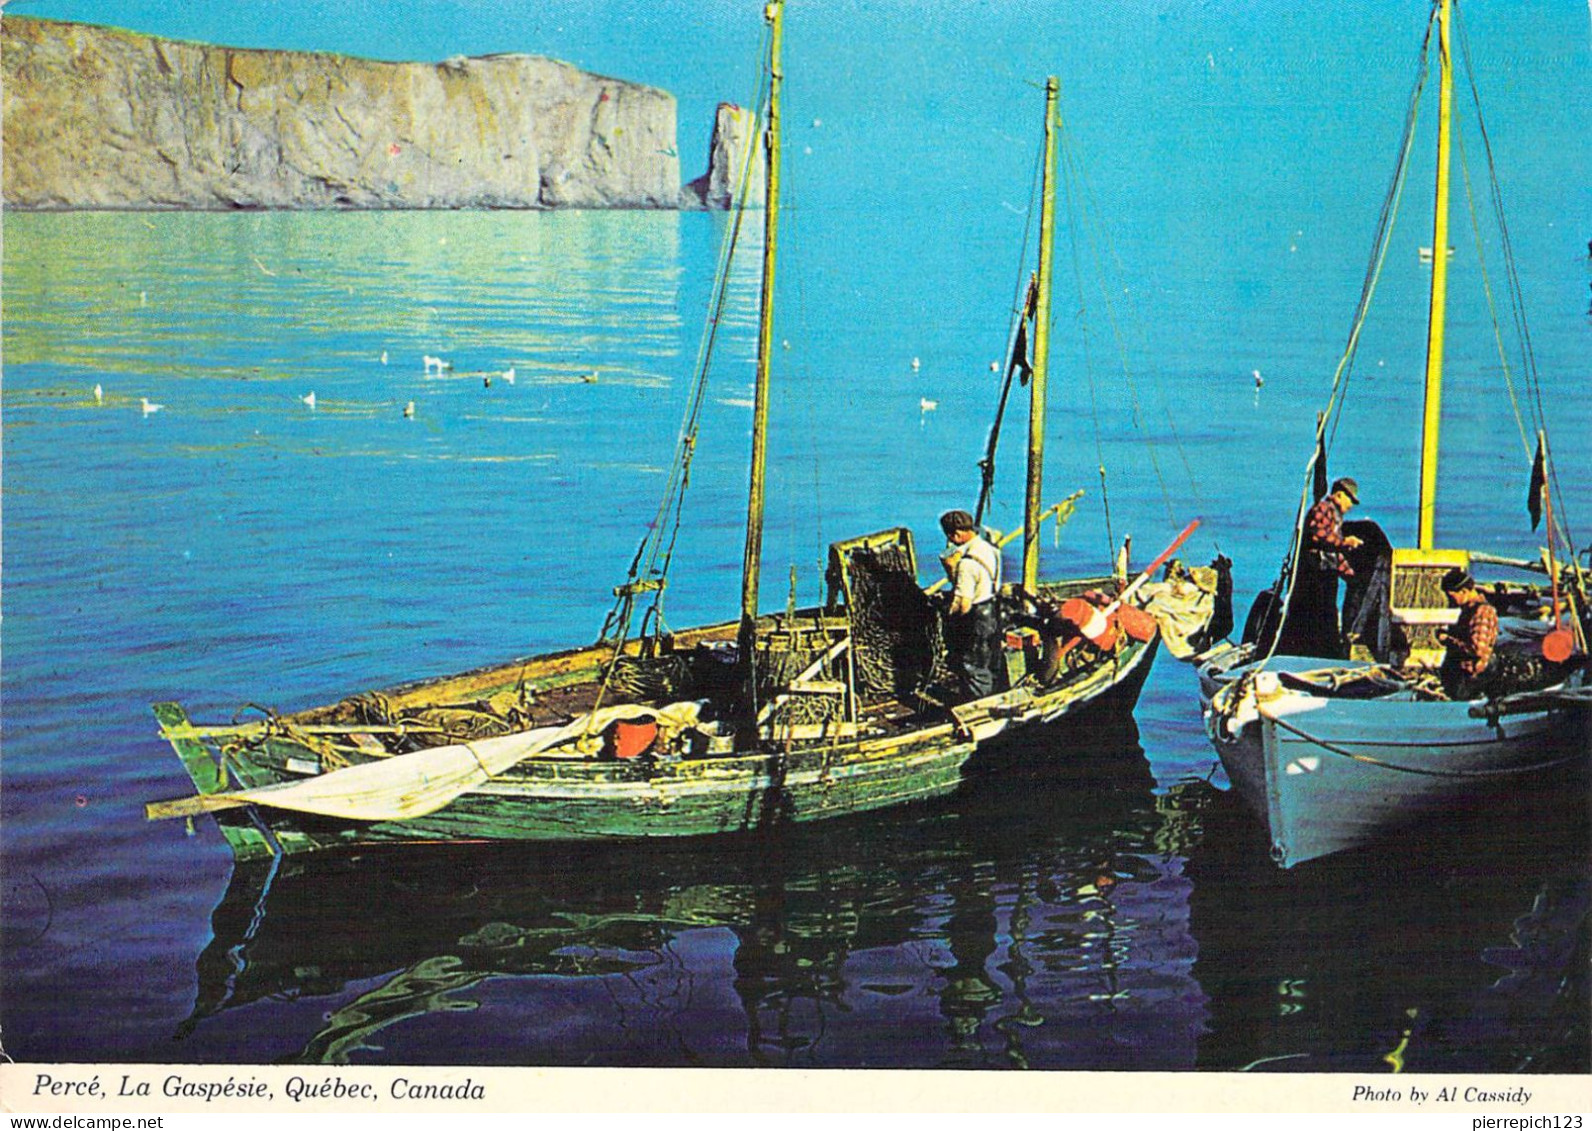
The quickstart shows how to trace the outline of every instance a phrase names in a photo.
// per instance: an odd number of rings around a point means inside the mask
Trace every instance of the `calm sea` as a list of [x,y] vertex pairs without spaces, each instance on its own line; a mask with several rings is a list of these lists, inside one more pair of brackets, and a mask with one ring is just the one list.
[[[237,214],[5,215],[3,446],[3,1025],[8,1056],[56,1061],[908,1066],[1325,1071],[1586,1071],[1589,848],[1585,798],[1515,797],[1466,824],[1281,873],[1231,796],[1200,729],[1192,672],[1162,657],[1129,731],[1034,751],[1032,766],[941,803],[791,832],[768,844],[432,852],[237,871],[213,826],[145,823],[142,804],[190,791],[148,705],[179,698],[195,717],[225,721],[247,703],[292,710],[373,688],[593,639],[662,491],[694,366],[725,217],[700,214]],[[1063,277],[1085,281],[1058,299],[1047,494],[1087,489],[1079,515],[1045,551],[1049,572],[1095,571],[1127,533],[1143,562],[1192,516],[1205,519],[1189,556],[1235,558],[1241,613],[1279,565],[1319,409],[1352,316],[1410,82],[1418,28],[1373,51],[1367,32],[1270,63],[1262,48],[1325,30],[1291,9],[1278,25],[1166,16],[1107,22],[1077,67],[995,36],[923,88],[930,62],[976,39],[948,16],[926,27],[918,94],[860,114],[876,44],[791,29],[790,206],[783,237],[764,605],[818,600],[829,541],[902,523],[932,550],[937,513],[972,501],[1027,223],[1041,95],[1024,80],[1057,68],[1089,190],[1068,197]],[[1508,49],[1479,55],[1533,338],[1572,530],[1591,516],[1586,135],[1575,123],[1589,73],[1584,11],[1477,17]],[[1430,218],[1424,171],[1413,176],[1332,458],[1397,541],[1410,541]],[[1464,201],[1458,200],[1440,540],[1535,557],[1523,505],[1530,459],[1508,409]],[[749,261],[735,275],[667,609],[678,627],[731,616],[737,596],[758,282]],[[1018,412],[992,522],[1009,525],[1021,502]]]

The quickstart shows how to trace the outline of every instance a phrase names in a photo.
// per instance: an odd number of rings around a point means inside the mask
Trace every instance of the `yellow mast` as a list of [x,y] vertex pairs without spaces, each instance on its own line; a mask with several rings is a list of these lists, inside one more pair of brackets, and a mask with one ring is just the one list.
[[770,0],[765,9],[765,18],[770,25],[769,72],[770,88],[766,143],[765,235],[763,261],[760,326],[754,402],[753,435],[746,538],[744,555],[741,612],[743,630],[755,620],[758,606],[764,510],[769,378],[772,350],[775,265],[779,194],[779,99],[782,76],[781,57],[783,0]]
[[1059,88],[1058,79],[1053,76],[1047,79],[1044,160],[1032,369],[1026,490],[1023,538],[1023,588],[1030,593],[1038,592],[1044,432],[1046,411],[1046,382],[1048,365],[1051,286],[1051,249],[1054,226],[1055,190],[1054,186],[1056,106]]
[[1435,206],[1432,247],[1432,265],[1418,519],[1418,547],[1423,550],[1433,549],[1434,538],[1447,274],[1450,141],[1452,96],[1451,21],[1451,0],[1440,0],[1439,33],[1440,97]]

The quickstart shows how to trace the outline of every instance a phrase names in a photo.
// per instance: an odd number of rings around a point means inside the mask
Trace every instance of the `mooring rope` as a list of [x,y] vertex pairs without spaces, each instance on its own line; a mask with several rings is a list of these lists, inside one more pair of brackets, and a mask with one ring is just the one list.
[[1344,749],[1286,722],[1282,718],[1259,707],[1257,702],[1257,713],[1262,717],[1318,747],[1331,753],[1359,762],[1398,772],[1419,776],[1462,779],[1469,778],[1493,778],[1522,775],[1552,768],[1570,761],[1574,755],[1567,755],[1561,758],[1524,767],[1489,770],[1433,770],[1397,764]]

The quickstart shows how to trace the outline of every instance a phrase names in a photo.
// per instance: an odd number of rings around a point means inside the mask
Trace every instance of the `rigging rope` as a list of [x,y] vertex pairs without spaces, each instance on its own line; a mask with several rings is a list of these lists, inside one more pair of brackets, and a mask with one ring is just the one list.
[[1398,764],[1348,750],[1309,733],[1285,721],[1279,716],[1256,707],[1261,716],[1305,741],[1325,751],[1359,762],[1398,772],[1421,776],[1444,778],[1495,778],[1517,776],[1546,770],[1570,761],[1573,754],[1528,766],[1478,770],[1434,770]]
[[[1526,319],[1523,294],[1502,201],[1502,195],[1493,151],[1483,115],[1468,43],[1468,38],[1456,5],[1455,12],[1456,35],[1465,64],[1466,76],[1487,161],[1491,201],[1497,225],[1523,366],[1523,375],[1533,402],[1535,430],[1544,433],[1548,430],[1541,385]],[[1548,462],[1548,472],[1560,501],[1555,515],[1567,545],[1573,548],[1575,544],[1565,517],[1564,492],[1551,458]],[[1469,192],[1468,169],[1466,174],[1467,196]],[[1489,291],[1489,312],[1493,308]],[[1514,394],[1511,383],[1510,395],[1513,402]],[[1504,376],[1509,379],[1507,364]],[[1516,406],[1517,424],[1520,415]]]
[[[638,583],[644,576],[654,583],[652,605],[643,616],[640,635],[644,635],[650,622],[658,634],[664,631],[662,608],[666,580],[682,524],[685,492],[689,486],[691,465],[695,454],[714,346],[727,303],[730,287],[730,270],[748,207],[749,189],[757,142],[761,137],[770,83],[766,68],[760,79],[753,120],[742,150],[733,219],[721,242],[714,297],[699,346],[692,394],[677,442],[677,453],[659,507],[637,550],[615,604],[605,621],[600,639],[613,641],[613,661],[618,661],[629,638]],[[619,664],[609,662],[589,718],[595,718],[597,708],[604,701]],[[767,55],[771,30],[765,27],[761,52]],[[670,529],[666,545],[663,533],[666,527]]]
[[1313,449],[1307,464],[1290,547],[1279,575],[1278,586],[1281,596],[1278,628],[1259,664],[1263,668],[1275,655],[1283,635],[1281,631],[1293,598],[1302,557],[1304,526],[1311,505],[1316,464],[1335,440],[1361,334],[1388,256],[1394,224],[1407,180],[1420,100],[1430,72],[1429,57],[1432,34],[1439,15],[1434,8],[1423,39],[1416,76],[1408,102],[1403,137],[1395,169],[1382,204],[1371,255],[1346,345],[1336,368],[1326,408],[1318,418]]
[[1044,145],[1042,139],[1035,158],[1013,299],[1012,320],[1009,324],[1002,385],[993,422],[987,439],[985,455],[978,465],[981,475],[980,493],[974,515],[975,525],[982,522],[993,492],[995,473],[995,458],[1001,429],[1014,375],[1018,369],[1017,348],[1022,328],[1032,321],[1035,284],[1027,269],[1027,257],[1042,174]]

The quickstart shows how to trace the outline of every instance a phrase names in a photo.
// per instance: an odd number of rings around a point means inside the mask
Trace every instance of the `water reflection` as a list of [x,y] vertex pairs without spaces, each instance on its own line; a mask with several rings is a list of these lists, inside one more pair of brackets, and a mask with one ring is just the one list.
[[318,1024],[292,1035],[289,1060],[337,1063],[411,1060],[465,1011],[473,1038],[463,1062],[1110,1067],[1189,1067],[1206,1006],[1191,977],[1179,857],[1156,848],[1167,836],[1147,764],[1131,734],[1108,746],[1029,750],[1025,764],[980,781],[947,803],[747,840],[680,845],[418,850],[238,867],[213,917],[214,938],[199,957],[197,1003],[178,1037],[200,1049],[230,1024],[257,1024],[260,1003],[319,1000]]
[[1536,830],[1465,828],[1283,872],[1270,865],[1257,831],[1231,798],[1198,781],[1156,794],[1148,764],[1131,736],[1100,745],[1036,750],[943,803],[756,838],[675,845],[416,849],[238,867],[213,917],[214,938],[198,958],[195,1008],[178,1032],[177,1057],[209,1060],[235,1040],[289,1062],[813,1066],[1300,1071],[1585,1071],[1587,1062],[1587,930],[1592,891],[1584,877],[1585,806],[1569,805],[1563,821]]
[[1211,1000],[1210,1033],[1200,1044],[1199,1067],[1225,1070],[1394,1072],[1399,1071],[1587,1072],[1592,1060],[1587,1024],[1592,1008],[1586,973],[1592,885],[1587,881],[1587,792],[1552,798],[1500,793],[1442,829],[1425,829],[1283,872],[1267,862],[1261,826],[1224,794],[1204,814],[1205,834],[1190,856],[1190,926],[1200,945],[1193,973]]

